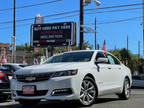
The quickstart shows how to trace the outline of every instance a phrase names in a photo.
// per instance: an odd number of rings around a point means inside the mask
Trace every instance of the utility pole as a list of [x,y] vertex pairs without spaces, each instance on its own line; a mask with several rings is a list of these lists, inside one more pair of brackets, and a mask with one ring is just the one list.
[[118,49],[117,48],[115,44],[114,50]]
[[144,0],[143,1],[143,24],[142,22],[143,28],[143,58],[144,56]]
[[127,52],[128,50],[128,43],[129,45],[128,40],[128,34],[127,37]]
[[14,4],[13,15],[13,31],[12,44],[12,62],[15,63],[16,61],[16,0],[14,0]]
[[83,40],[83,24],[84,20],[83,22],[84,9],[82,8],[84,8],[84,4],[83,0],[80,0],[80,33],[79,37],[80,43],[79,48],[80,46],[80,50],[82,50]]
[[100,45],[98,43],[97,45],[97,49],[99,50],[100,49]]
[[97,50],[97,44],[96,31],[96,16],[95,18],[95,50]]
[[140,41],[138,41],[138,58],[140,58]]

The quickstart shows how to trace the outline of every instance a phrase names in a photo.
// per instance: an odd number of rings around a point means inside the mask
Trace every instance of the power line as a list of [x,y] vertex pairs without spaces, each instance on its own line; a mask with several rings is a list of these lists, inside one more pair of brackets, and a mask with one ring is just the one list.
[[[44,16],[45,18],[48,17],[48,18],[51,17],[59,16],[69,14],[71,14],[79,11],[75,10],[73,11],[71,11],[60,13],[50,15]],[[36,18],[26,18],[24,19],[16,20],[16,22],[20,22],[33,20]],[[0,24],[6,24],[13,23],[13,21],[8,21],[4,22],[0,22]]]
[[[117,8],[126,7],[139,6],[144,4],[142,3],[136,3],[134,4],[120,5],[112,6],[108,7],[96,8],[89,9],[85,9],[85,11],[95,10],[106,9]],[[17,9],[27,8],[32,7],[44,5],[57,2],[61,1],[63,0],[54,0],[52,1],[44,2],[36,4],[29,5],[17,7]],[[0,9],[0,11],[6,11],[13,10],[13,8],[8,8],[4,9]]]
[[[118,8],[122,7],[126,7],[135,6],[142,5],[142,3],[136,3],[136,4],[122,5],[113,6],[107,7],[98,8],[86,9],[84,10],[87,11],[99,10],[103,9],[101,10],[105,9]],[[79,13],[79,10],[72,10],[74,11],[69,11],[55,14],[44,16],[47,17],[52,17],[64,15],[68,14]],[[16,20],[16,22],[21,22],[26,21],[33,20],[36,18],[24,18],[26,19]],[[13,21],[8,21],[4,22],[0,22],[0,24],[6,24],[13,23]],[[40,3],[38,4],[34,4],[37,5],[43,4],[45,3]],[[31,5],[27,6],[22,6],[24,7],[28,7]],[[54,0],[57,1],[62,1],[60,0]],[[113,10],[112,10],[113,12],[115,11]],[[23,7],[18,7],[21,8]],[[116,10],[119,11],[121,10]],[[100,13],[102,13],[101,11]],[[89,12],[88,14],[90,14]]]
[[[110,24],[114,23],[125,22],[134,20],[141,19],[143,17],[141,16],[137,17],[135,17],[131,18],[118,20],[106,22],[99,22],[96,24]],[[94,25],[94,23],[87,23],[84,25]]]
[[91,14],[100,13],[113,12],[119,12],[130,11],[142,9],[143,8],[132,8],[128,9],[129,8],[125,9],[121,9],[113,10],[104,11],[92,12],[88,12],[84,14]]
[[[131,18],[118,20],[106,22],[99,22],[96,24],[110,24],[114,23],[125,22],[134,20],[141,19],[143,17],[141,16],[137,17],[135,17]],[[26,23],[28,24],[23,24],[17,25],[17,27],[21,27],[28,26],[33,23]],[[1,27],[0,30],[5,29],[13,28],[11,27],[13,26],[9,26],[7,27]],[[94,25],[94,23],[87,23],[84,25]],[[58,18],[54,19],[51,20],[57,20]],[[66,16],[69,17],[73,17],[71,16]],[[59,19],[60,19],[60,18],[59,17]],[[61,19],[62,19],[62,18],[61,17]],[[48,21],[49,21],[49,20],[48,19]]]
[[[17,7],[15,8],[19,9],[32,7],[44,5],[57,2],[61,1],[63,0],[54,0],[52,1],[44,2],[36,4],[29,5]],[[8,8],[4,9],[0,9],[0,11],[6,11],[13,10],[13,8]]]
[[108,22],[102,22],[97,24],[109,24],[114,23],[125,22],[133,20],[141,19],[143,17],[141,16],[137,17],[136,17],[125,19],[119,20]]
[[105,22],[99,23],[97,24],[110,24],[114,23],[125,22],[135,20],[143,18],[142,17],[141,15],[140,17],[136,17],[125,19],[113,21],[109,22]]
[[139,6],[143,5],[143,3],[137,3],[135,4],[120,5],[112,6],[97,8],[85,9],[85,11],[100,10],[107,9],[120,8],[126,7]]
[[[49,15],[45,16],[46,18],[49,17],[47,18],[51,17],[54,17],[64,15],[70,14],[77,13],[80,11],[78,10],[74,10],[72,11],[71,11],[60,13]],[[130,9],[120,9],[116,10],[104,11],[97,12],[94,13],[99,13],[112,12],[118,12],[127,11],[140,9],[142,8],[134,8]],[[133,6],[139,5],[143,3],[139,3],[135,4],[125,5],[113,6],[115,8],[118,7]],[[26,19],[16,20],[16,22],[20,22],[33,20],[36,18],[24,18]],[[79,15],[80,14],[73,14],[75,15],[66,16],[58,18],[52,19],[50,20],[53,20],[65,18],[71,17]],[[13,23],[13,21],[8,21],[4,22],[0,22],[0,24],[6,24]],[[110,7],[96,8],[99,9],[105,9],[113,7],[112,6]],[[90,12],[88,13],[84,13],[87,14],[95,14],[93,13],[95,12]],[[89,11],[90,9],[86,9],[88,10],[84,10],[86,11]],[[93,10],[95,9],[91,9],[92,11]]]
[[[140,8],[133,8],[131,9],[125,9],[113,10],[107,11],[93,12],[89,12],[84,14],[92,14],[99,13],[112,12],[120,12],[133,10],[142,9]],[[76,13],[80,12],[77,10],[73,10],[75,11],[71,11],[60,13],[55,14],[44,16],[47,17],[52,17],[64,15]],[[36,18],[24,18],[26,19],[16,20],[16,22],[20,22],[33,20]],[[0,22],[0,24],[6,24],[13,23],[13,21],[8,21],[4,22]],[[79,15],[80,14],[74,14],[74,15],[61,17],[64,18],[71,17]],[[58,17],[57,19],[59,19]],[[60,19],[61,19],[61,18],[60,17]]]

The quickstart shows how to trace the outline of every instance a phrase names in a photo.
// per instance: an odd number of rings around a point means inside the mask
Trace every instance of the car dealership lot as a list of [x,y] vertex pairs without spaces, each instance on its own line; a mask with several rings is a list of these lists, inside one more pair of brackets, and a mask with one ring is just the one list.
[[[144,89],[132,89],[132,94],[130,99],[125,101],[121,100],[118,99],[116,95],[110,95],[104,96],[99,98],[98,102],[88,108],[143,108],[144,96]],[[76,104],[69,102],[53,102],[43,101],[34,108],[45,108],[49,107],[50,108],[55,108],[53,107],[58,108],[58,107],[61,108],[83,108],[81,107]],[[22,106],[21,105],[14,101],[8,100],[9,101],[0,102],[0,108],[22,108]]]

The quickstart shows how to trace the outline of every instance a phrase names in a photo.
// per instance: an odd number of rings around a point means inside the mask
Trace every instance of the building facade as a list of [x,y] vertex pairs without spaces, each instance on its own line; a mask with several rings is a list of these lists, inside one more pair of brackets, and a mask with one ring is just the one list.
[[10,57],[10,44],[8,43],[0,43],[0,60],[2,60],[2,56],[6,56],[5,57],[7,61],[7,62],[11,62]]

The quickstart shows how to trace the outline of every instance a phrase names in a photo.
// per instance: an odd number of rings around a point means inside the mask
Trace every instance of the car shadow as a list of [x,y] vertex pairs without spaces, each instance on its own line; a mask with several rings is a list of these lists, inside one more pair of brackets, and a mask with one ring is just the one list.
[[[74,101],[41,101],[38,105],[34,106],[35,105],[27,106],[23,106],[18,103],[13,104],[9,105],[6,105],[0,106],[0,108],[80,108],[84,106],[81,106],[78,102]],[[96,101],[97,102],[93,104],[100,104],[110,102],[117,101],[120,99],[116,98],[100,98]]]
[[116,101],[120,101],[120,99],[118,98],[98,98],[98,99],[95,104],[108,103],[109,102]]
[[144,87],[137,87],[139,86],[135,87],[137,86],[132,86],[131,89],[144,89]]

